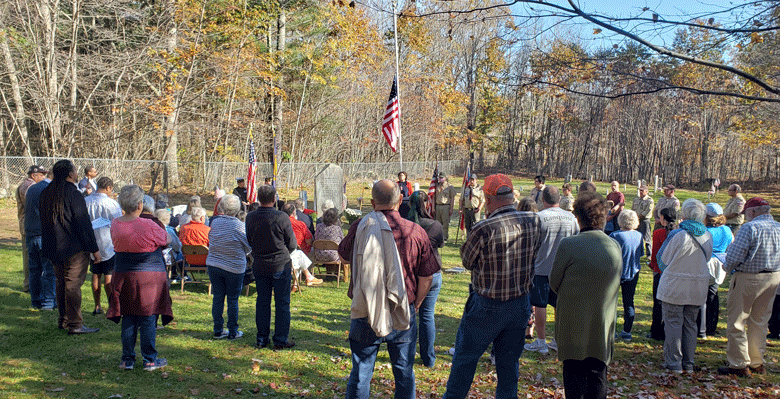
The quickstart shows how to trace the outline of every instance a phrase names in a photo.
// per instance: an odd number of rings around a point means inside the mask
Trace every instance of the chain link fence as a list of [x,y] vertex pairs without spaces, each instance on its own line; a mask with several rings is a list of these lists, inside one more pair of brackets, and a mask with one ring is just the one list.
[[[115,190],[126,184],[135,183],[158,192],[169,188],[170,171],[166,162],[157,161],[78,158],[70,158],[76,166],[81,177],[85,167],[94,166],[98,172],[98,176],[110,176],[115,182]],[[194,192],[206,192],[218,187],[229,190],[234,186],[236,177],[245,177],[247,172],[247,162],[178,162],[179,184]],[[0,197],[13,196],[16,187],[26,176],[27,171],[31,165],[40,165],[50,170],[55,163],[62,158],[36,157],[0,157]],[[279,168],[276,184],[280,187],[298,188],[304,186],[313,188],[315,175],[329,163],[282,163]],[[343,169],[346,181],[372,181],[384,178],[395,179],[401,167],[397,161],[385,163],[345,163],[337,164]],[[437,164],[432,162],[405,162],[402,167],[412,181],[430,181],[433,171]],[[438,161],[439,170],[452,177],[462,173],[464,165],[463,161],[457,160]],[[262,184],[264,178],[272,176],[272,165],[268,163],[258,163],[257,178],[258,184]]]

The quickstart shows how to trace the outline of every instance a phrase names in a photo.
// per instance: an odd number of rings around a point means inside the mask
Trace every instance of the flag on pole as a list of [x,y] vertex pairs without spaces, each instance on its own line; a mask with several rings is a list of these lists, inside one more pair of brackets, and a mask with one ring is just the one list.
[[[469,180],[471,173],[470,167],[471,165],[470,159],[467,163],[464,174],[462,188],[461,199],[461,203],[465,204],[467,200],[470,201],[470,198],[466,198],[466,189],[469,183]],[[465,230],[465,218],[464,214],[461,209],[459,226],[460,230]]]
[[397,148],[400,119],[400,110],[397,86],[397,76],[394,78],[387,106],[385,111],[382,128],[383,135],[393,152],[397,152]]
[[251,133],[251,126],[250,128],[250,142],[248,162],[247,183],[247,201],[251,203],[255,202],[257,197],[256,182],[256,169],[257,171],[255,148],[253,143],[253,139]]
[[438,179],[439,170],[438,169],[438,165],[436,165],[433,174],[429,187],[428,194],[429,199],[428,203],[429,209],[428,209],[431,214],[433,214],[435,207],[435,194],[436,186]]

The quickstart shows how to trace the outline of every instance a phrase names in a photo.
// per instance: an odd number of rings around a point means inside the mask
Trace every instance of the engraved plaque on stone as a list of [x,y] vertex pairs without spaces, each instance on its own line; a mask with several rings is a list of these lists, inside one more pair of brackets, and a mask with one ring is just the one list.
[[333,164],[329,164],[320,171],[315,177],[315,209],[321,213],[322,205],[326,200],[331,200],[340,214],[344,211],[343,200],[343,188],[344,182],[343,171],[340,166]]

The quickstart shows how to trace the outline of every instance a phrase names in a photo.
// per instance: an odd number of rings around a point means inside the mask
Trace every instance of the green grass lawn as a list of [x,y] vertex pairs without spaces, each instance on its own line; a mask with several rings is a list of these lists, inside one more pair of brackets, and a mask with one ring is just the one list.
[[[93,302],[89,284],[83,286],[83,311],[86,325],[101,328],[99,333],[71,337],[56,327],[56,313],[30,310],[29,296],[21,292],[22,282],[20,247],[18,240],[1,240],[0,245],[0,352],[0,397],[123,398],[151,397],[176,398],[229,396],[343,398],[351,363],[347,339],[350,302],[346,295],[347,285],[337,288],[334,280],[292,295],[292,315],[291,336],[298,343],[292,350],[278,351],[254,349],[254,286],[249,297],[241,295],[239,322],[246,335],[237,341],[212,340],[211,301],[204,285],[188,285],[182,296],[177,288],[172,291],[175,322],[157,333],[157,346],[160,356],[168,359],[170,366],[154,372],[118,370],[121,351],[119,326],[101,316],[92,316]],[[696,361],[703,371],[690,375],[674,375],[661,371],[662,343],[643,338],[650,325],[652,273],[644,266],[636,293],[637,314],[633,341],[616,343],[614,360],[609,369],[609,395],[616,397],[780,397],[780,368],[777,364],[780,351],[777,341],[770,342],[767,351],[768,375],[742,379],[718,376],[715,370],[725,359],[725,330],[726,282],[721,288],[721,321],[718,335],[698,343]],[[434,369],[426,369],[418,360],[415,367],[418,397],[441,397],[449,375],[451,357],[446,352],[453,344],[467,293],[469,274],[446,274],[437,305],[437,362]],[[552,352],[546,356],[524,352],[520,365],[520,396],[532,398],[562,396],[561,364]],[[371,394],[385,398],[392,397],[393,379],[385,350],[378,356]],[[493,397],[496,372],[485,355],[477,370],[471,393],[472,397]],[[441,252],[445,268],[460,266],[460,261],[455,236],[456,215],[452,217],[450,241]],[[553,332],[553,312],[548,312],[548,334]],[[679,192],[680,200],[702,194]],[[517,181],[529,191],[531,180]],[[617,324],[622,326],[622,304],[615,313],[621,316]],[[719,194],[718,202],[726,203],[726,194]],[[599,184],[600,192],[607,189],[607,184]],[[627,193],[627,201],[633,200],[633,194]]]

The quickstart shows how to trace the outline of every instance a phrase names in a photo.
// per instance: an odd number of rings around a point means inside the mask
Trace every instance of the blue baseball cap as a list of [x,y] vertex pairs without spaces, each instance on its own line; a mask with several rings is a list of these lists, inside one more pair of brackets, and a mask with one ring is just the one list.
[[714,203],[708,203],[706,206],[706,214],[711,217],[718,216],[723,214],[723,210],[721,206],[719,204],[712,202]]

